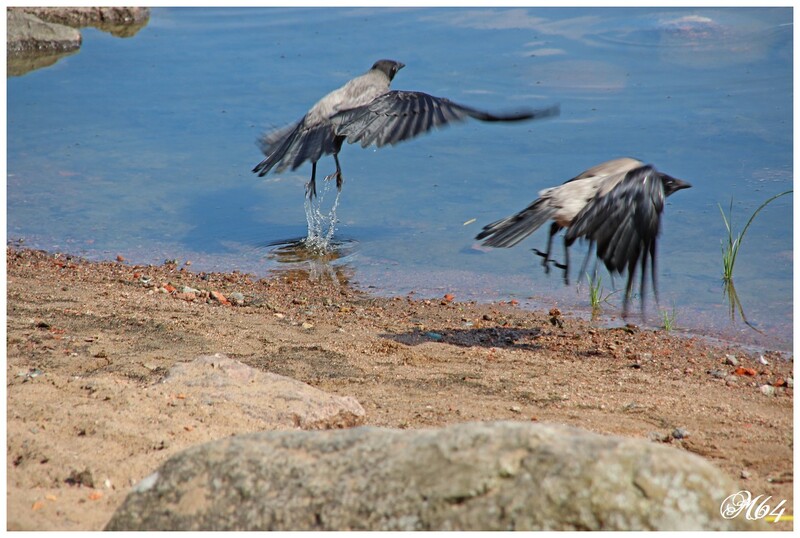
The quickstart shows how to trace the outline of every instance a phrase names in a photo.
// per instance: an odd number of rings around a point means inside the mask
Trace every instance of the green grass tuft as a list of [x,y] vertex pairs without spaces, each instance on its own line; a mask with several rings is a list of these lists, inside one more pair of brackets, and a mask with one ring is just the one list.
[[733,279],[733,271],[738,252],[746,232],[752,222],[758,213],[771,202],[780,197],[793,192],[793,190],[789,190],[771,197],[759,206],[751,216],[744,227],[741,232],[734,237],[732,221],[732,213],[733,199],[731,198],[729,213],[730,220],[725,214],[720,204],[718,204],[727,232],[727,244],[724,240],[721,244],[722,251],[723,271],[723,282],[727,283],[731,283]]
[[672,330],[676,326],[674,324],[677,314],[674,305],[671,311],[665,309],[661,310],[662,322],[664,330],[668,332]]

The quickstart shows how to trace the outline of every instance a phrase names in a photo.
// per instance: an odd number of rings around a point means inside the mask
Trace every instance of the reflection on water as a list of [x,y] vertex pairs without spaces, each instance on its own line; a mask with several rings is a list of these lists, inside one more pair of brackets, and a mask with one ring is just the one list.
[[278,266],[270,270],[271,274],[281,276],[290,280],[307,280],[323,282],[333,282],[343,286],[350,283],[355,273],[355,269],[344,261],[355,252],[357,245],[356,241],[328,238],[323,249],[319,247],[316,241],[309,241],[308,237],[292,239],[275,241],[264,244],[262,248],[271,248],[266,255],[267,259],[277,262]]
[[21,76],[31,71],[52,66],[61,59],[77,53],[77,49],[67,51],[58,51],[38,52],[34,54],[29,53],[7,54],[7,76]]
[[343,259],[353,253],[357,245],[357,241],[336,239],[327,243],[324,249],[320,249],[314,242],[309,242],[307,237],[272,241],[261,245],[264,248],[275,247],[265,256],[269,259],[284,264],[310,262],[328,263]]
[[741,319],[747,326],[760,333],[763,334],[763,332],[751,323],[747,318],[742,304],[739,298],[732,280],[723,283],[723,297],[728,301],[730,319],[732,323],[736,323],[736,314],[738,313]]

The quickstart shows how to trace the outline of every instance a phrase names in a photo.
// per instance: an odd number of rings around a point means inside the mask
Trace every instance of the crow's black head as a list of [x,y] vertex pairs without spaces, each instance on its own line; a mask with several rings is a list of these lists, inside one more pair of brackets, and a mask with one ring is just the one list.
[[393,60],[383,59],[374,63],[371,69],[381,71],[386,74],[390,81],[393,79],[397,72],[405,66],[405,64]]
[[681,180],[670,176],[666,174],[660,174],[663,183],[666,196],[669,196],[675,192],[679,190],[689,188],[693,186],[687,182]]

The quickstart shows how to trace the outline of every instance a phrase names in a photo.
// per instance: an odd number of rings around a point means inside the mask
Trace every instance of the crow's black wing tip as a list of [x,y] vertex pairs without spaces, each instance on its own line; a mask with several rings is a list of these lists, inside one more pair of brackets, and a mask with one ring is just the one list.
[[560,116],[560,105],[556,104],[545,108],[537,109],[524,109],[516,112],[497,114],[479,112],[473,116],[480,120],[492,122],[493,121],[512,122],[544,119]]

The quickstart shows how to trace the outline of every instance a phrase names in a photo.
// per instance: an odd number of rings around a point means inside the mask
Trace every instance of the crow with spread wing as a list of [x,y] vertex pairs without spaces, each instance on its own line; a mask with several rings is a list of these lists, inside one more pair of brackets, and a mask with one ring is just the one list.
[[[598,259],[602,260],[610,273],[628,274],[623,310],[626,316],[637,264],[641,266],[641,302],[644,309],[644,304],[647,263],[649,258],[653,288],[657,300],[656,273],[656,244],[666,197],[681,189],[690,188],[690,184],[657,171],[654,167],[632,158],[621,158],[601,163],[559,186],[541,190],[537,199],[521,212],[486,225],[475,239],[484,239],[483,245],[494,247],[513,247],[548,221],[552,220],[545,253],[533,249],[541,257],[547,272],[550,261],[564,270],[565,280],[568,284],[569,259],[568,250],[577,238],[582,238],[595,245]],[[550,257],[553,236],[562,229],[566,229],[564,240],[565,264],[555,263]]]
[[306,161],[310,161],[312,165],[311,177],[306,187],[306,194],[310,198],[316,195],[316,165],[321,156],[333,154],[336,171],[324,179],[336,179],[337,188],[341,189],[343,178],[338,156],[345,139],[350,143],[359,142],[362,147],[392,145],[454,122],[463,121],[470,117],[487,122],[509,122],[544,118],[559,115],[558,105],[538,110],[527,110],[506,114],[492,114],[420,92],[390,90],[390,83],[404,64],[393,60],[378,60],[368,72],[349,81],[343,86],[320,99],[299,121],[266,134],[258,141],[265,158],[252,170],[261,177],[273,169],[278,173],[288,168],[294,170]]

